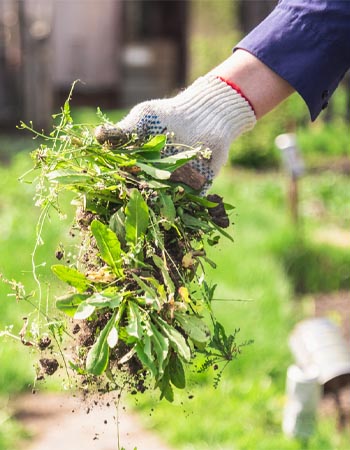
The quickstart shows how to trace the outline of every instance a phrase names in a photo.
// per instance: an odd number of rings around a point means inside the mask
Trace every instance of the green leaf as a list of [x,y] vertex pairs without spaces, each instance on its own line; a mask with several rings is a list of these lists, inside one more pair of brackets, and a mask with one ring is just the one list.
[[165,135],[160,134],[153,137],[140,148],[143,150],[147,150],[156,151],[160,152],[163,148],[166,143],[167,138],[166,135]]
[[193,216],[189,214],[185,213],[182,214],[182,219],[185,225],[190,228],[195,229],[197,229],[205,231],[209,231],[212,229],[211,228],[208,224],[208,223]]
[[145,159],[150,160],[159,159],[161,156],[161,151],[164,147],[167,139],[165,135],[157,135],[153,137],[146,143],[141,147],[139,152],[141,157],[142,155]]
[[80,80],[78,79],[76,80],[74,80],[71,87],[67,98],[62,109],[62,111],[65,121],[70,124],[74,121],[73,120],[71,116],[70,103],[75,86]]
[[107,343],[110,348],[114,348],[117,344],[119,339],[118,332],[115,326],[113,326],[110,332],[107,337]]
[[150,165],[145,164],[140,162],[136,162],[136,165],[144,172],[154,178],[158,180],[166,180],[170,178],[171,174],[171,172],[169,171],[156,168]]
[[164,336],[156,327],[152,322],[150,325],[152,333],[152,341],[154,350],[157,356],[156,363],[157,361],[159,375],[162,375],[164,371],[164,364],[167,358],[169,350],[169,339]]
[[170,383],[170,379],[168,367],[167,365],[163,376],[161,379],[157,384],[161,391],[161,394],[160,399],[165,398],[170,402],[174,402],[174,393]]
[[56,308],[69,316],[73,317],[79,305],[89,297],[89,295],[77,294],[67,296],[63,297],[56,300]]
[[165,189],[169,188],[169,185],[155,180],[147,180],[147,184],[150,188],[157,189]]
[[189,362],[191,358],[191,354],[190,349],[186,341],[182,335],[172,326],[159,317],[157,316],[156,321],[160,327],[163,333],[169,340],[171,345],[178,354],[187,362]]
[[131,336],[135,337],[141,340],[144,334],[143,323],[143,317],[141,312],[139,308],[135,303],[131,301],[128,305],[128,324],[125,328],[125,329],[129,336]]
[[142,364],[148,368],[151,372],[154,377],[157,378],[158,374],[158,372],[155,364],[152,357],[151,350],[151,340],[150,336],[146,335],[145,335],[142,342],[140,340],[136,345],[136,352]]
[[109,222],[109,226],[116,234],[122,246],[126,244],[125,231],[125,216],[124,212],[122,208],[120,208],[117,212],[112,215]]
[[208,237],[207,240],[208,245],[213,246],[217,245],[220,240],[220,236],[219,235],[215,235],[212,237]]
[[149,282],[152,286],[150,286],[145,282],[134,274],[131,274],[134,279],[137,283],[141,289],[141,296],[138,300],[143,304],[148,306],[148,308],[153,309],[159,311],[161,308],[161,303],[167,301],[164,285],[159,284],[159,282],[150,276],[144,279]]
[[112,309],[113,309],[119,306],[123,299],[123,296],[119,294],[108,294],[103,291],[100,293],[98,292],[94,294],[86,300],[86,303],[99,309],[108,307]]
[[212,224],[217,231],[225,237],[231,241],[234,242],[234,241],[233,237],[222,228],[217,225],[214,223],[212,223]]
[[91,305],[90,305],[85,301],[84,301],[80,303],[74,315],[74,319],[79,320],[84,320],[91,316],[95,310],[95,306]]
[[101,107],[97,107],[96,112],[97,117],[104,123],[109,125],[113,125],[113,123],[108,117],[100,108]]
[[69,104],[70,99],[67,99],[64,104],[63,111],[64,114],[67,120],[70,122],[72,121],[72,119],[70,115],[70,102]]
[[157,293],[152,287],[147,285],[143,280],[133,273],[131,274],[133,278],[137,283],[144,293],[148,294],[152,299],[156,299],[157,297]]
[[210,331],[208,327],[204,321],[199,317],[192,314],[184,314],[175,312],[174,316],[177,321],[186,333],[191,339],[195,344],[205,344],[209,341],[210,337]]
[[52,271],[60,280],[65,282],[71,286],[77,289],[78,292],[84,292],[90,286],[90,282],[87,279],[84,274],[73,268],[67,266],[61,265],[54,265],[50,267]]
[[149,228],[149,232],[148,232],[152,239],[156,247],[164,248],[164,238],[163,234],[160,229],[158,221],[159,221],[159,216],[155,214],[155,213],[152,208],[149,209],[151,226]]
[[91,231],[96,240],[97,245],[99,249],[102,259],[109,265],[117,276],[122,276],[123,272],[121,267],[122,261],[121,256],[121,248],[120,243],[115,233],[109,228],[101,222],[95,219],[91,224]]
[[160,190],[159,194],[160,204],[160,214],[172,224],[175,220],[176,216],[176,210],[174,204],[170,195],[163,193]]
[[148,160],[159,159],[161,156],[161,151],[166,143],[167,139],[165,135],[156,135],[150,139],[150,140],[139,147],[133,148],[128,148],[128,155],[132,155],[137,154],[142,157]]
[[235,208],[236,207],[228,203],[224,202],[223,203],[224,207],[226,211],[234,210]]
[[169,274],[169,271],[164,262],[163,259],[156,255],[153,255],[152,258],[155,264],[161,271],[165,284],[166,285],[168,289],[168,293],[173,293],[175,289],[173,282]]
[[151,336],[152,334],[150,330],[150,327],[148,327],[148,329],[143,339],[143,345],[145,353],[150,360],[153,361],[152,349]]
[[193,194],[189,193],[186,193],[186,198],[187,198],[195,203],[200,204],[200,205],[208,208],[212,208],[217,206],[218,204],[219,203],[210,201],[204,197],[197,196]]
[[93,184],[94,182],[93,178],[89,175],[84,173],[80,173],[75,171],[66,169],[67,170],[61,169],[63,170],[56,170],[51,172],[47,174],[47,177],[50,182],[56,182],[62,185],[67,185],[82,184],[86,185],[89,184]]
[[130,244],[136,245],[141,237],[145,234],[149,224],[149,216],[148,207],[140,192],[136,189],[132,189],[129,201],[125,209],[125,225],[126,239]]
[[213,268],[216,269],[217,267],[216,263],[207,257],[205,256],[201,257]]
[[169,365],[169,371],[170,379],[173,385],[176,387],[180,389],[184,389],[186,385],[186,381],[184,369],[182,363],[178,357],[175,353],[170,354]]
[[86,370],[90,373],[94,375],[101,375],[106,369],[108,365],[109,357],[109,348],[107,340],[113,326],[114,326],[116,318],[116,311],[101,332],[96,341],[88,352],[86,362]]
[[68,363],[72,370],[73,370],[79,374],[80,375],[85,375],[86,373],[86,371],[84,370],[76,364],[71,361],[68,361]]
[[193,159],[198,155],[199,151],[199,150],[195,149],[197,150],[189,150],[181,152],[181,151],[173,155],[168,156],[160,159],[152,161],[152,163],[155,163],[168,166],[169,170],[173,171],[184,164]]

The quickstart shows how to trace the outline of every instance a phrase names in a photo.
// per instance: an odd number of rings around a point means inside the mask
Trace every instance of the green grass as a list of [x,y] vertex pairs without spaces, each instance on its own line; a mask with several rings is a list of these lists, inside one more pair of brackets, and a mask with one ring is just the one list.
[[[31,194],[26,186],[18,186],[17,177],[24,167],[28,167],[28,162],[23,162],[23,158],[15,158],[11,167],[1,167],[0,172],[0,224],[1,228],[0,239],[1,250],[0,255],[0,272],[9,279],[22,277],[21,270],[29,267],[30,251],[33,241],[33,213],[30,204]],[[0,403],[2,407],[0,417],[0,449],[13,449],[19,434],[18,424],[12,420],[6,408],[6,399],[8,395],[28,388],[34,377],[33,365],[28,350],[8,339],[0,338]],[[0,306],[1,310],[0,323],[0,331],[7,325],[13,324],[15,333],[19,332],[22,322],[22,317],[27,314],[27,308],[21,304],[16,304],[15,300],[7,296],[11,291],[4,284],[0,283]],[[28,276],[24,276],[28,282]],[[14,365],[14,354],[16,363]]]
[[17,450],[19,445],[24,439],[29,437],[27,432],[21,427],[19,423],[12,419],[6,409],[7,404],[2,404],[1,399],[0,400],[0,449],[9,450]]
[[[204,449],[271,450],[304,449],[304,444],[285,438],[281,431],[281,421],[285,399],[284,387],[286,370],[292,360],[287,343],[288,336],[294,324],[303,317],[304,311],[293,302],[293,287],[275,253],[276,239],[283,246],[283,236],[287,238],[294,233],[287,213],[284,199],[285,181],[283,176],[273,173],[262,175],[244,172],[227,172],[214,183],[213,191],[223,194],[226,200],[236,205],[234,220],[236,224],[234,229],[235,244],[225,242],[218,251],[210,255],[216,261],[220,262],[218,269],[209,273],[212,280],[218,284],[217,297],[226,301],[216,301],[215,307],[225,326],[231,329],[240,328],[240,340],[254,339],[254,344],[243,349],[242,355],[225,372],[217,390],[213,390],[212,383],[215,373],[200,378],[193,376],[193,387],[190,393],[194,398],[190,400],[187,392],[178,395],[177,404],[157,403],[156,399],[143,398],[137,406],[145,415],[145,420],[149,426],[156,428],[177,449]],[[347,437],[336,434],[334,421],[327,419],[319,422],[318,430],[309,443],[309,449],[320,450],[347,449]],[[304,229],[311,229],[313,225],[305,219]],[[151,418],[146,416],[150,408],[155,408]],[[314,183],[323,181],[320,177],[312,179]]]
[[[10,167],[0,167],[0,272],[6,278],[10,280],[14,279],[20,281],[25,285],[27,294],[36,288],[33,278],[31,256],[34,248],[36,227],[40,210],[33,206],[34,187],[25,183],[19,183],[18,178],[32,166],[28,152],[25,151],[12,157],[12,162]],[[17,422],[12,419],[6,408],[6,399],[10,396],[33,388],[35,377],[35,370],[34,363],[37,359],[37,354],[33,353],[30,347],[26,347],[18,342],[6,337],[0,337],[0,405],[4,406],[0,412],[0,450],[17,450],[17,442],[26,435]],[[40,265],[46,260],[46,265],[38,268],[38,275],[50,283],[53,279],[49,267],[56,261],[54,257],[56,246],[67,233],[71,220],[61,221],[53,213],[51,223],[44,234],[45,245],[38,249],[36,264]],[[0,281],[0,331],[4,330],[6,326],[11,326],[13,334],[18,335],[24,323],[23,318],[29,314],[34,314],[33,309],[26,303],[21,302],[17,303],[14,297],[10,296],[13,292],[8,286]],[[48,383],[52,388],[57,381]]]
[[[287,181],[278,171],[262,174],[243,171],[226,171],[216,181],[212,191],[224,195],[225,200],[237,206],[233,213],[235,243],[223,240],[219,250],[212,250],[210,255],[220,266],[208,271],[210,279],[217,284],[215,309],[228,330],[240,329],[238,340],[254,339],[254,344],[244,348],[241,357],[225,370],[217,391],[212,386],[216,371],[201,376],[191,375],[191,390],[177,394],[175,405],[146,395],[138,399],[137,407],[142,413],[147,426],[156,430],[177,449],[182,450],[235,450],[305,450],[347,450],[349,436],[336,433],[334,420],[322,419],[307,448],[297,441],[285,439],[281,431],[281,419],[285,400],[284,387],[286,369],[292,360],[287,343],[289,333],[295,323],[305,315],[301,304],[293,302],[294,288],[279,259],[279,249],[292,241],[295,231],[289,219],[286,197]],[[11,166],[0,168],[0,219],[1,235],[0,271],[7,277],[21,279],[29,289],[34,289],[31,272],[31,258],[39,209],[33,207],[33,189],[30,185],[18,183],[17,178],[31,165],[28,156],[26,151],[13,158]],[[307,176],[301,182],[301,226],[299,232],[307,239],[321,226],[335,225],[342,228],[348,227],[350,219],[349,201],[350,183],[348,178],[326,174]],[[30,353],[21,345],[0,339],[0,398],[30,388],[34,375]],[[37,262],[47,261],[47,266],[40,268],[41,275],[52,279],[48,268],[55,261],[54,254],[57,244],[65,238],[70,220],[59,221],[54,213],[45,235],[46,246],[40,248]],[[17,334],[29,309],[7,297],[9,289],[0,283],[0,329],[10,323],[14,323],[14,330]],[[4,417],[0,427],[0,450],[16,450],[15,444],[11,444],[11,439],[15,437],[17,424]],[[92,122],[92,112],[78,111],[80,121]],[[16,364],[12,363],[16,354]]]
[[[350,289],[350,255],[349,248],[337,248],[328,243],[324,244],[315,242],[310,242],[304,239],[298,238],[294,238],[289,242],[285,240],[285,244],[277,249],[277,253],[294,286],[295,291],[300,294],[327,292]],[[308,270],[304,270],[307,266]]]
[[350,155],[350,143],[349,124],[346,118],[346,107],[347,92],[345,86],[340,86],[332,98],[330,103],[333,110],[333,116],[330,122],[326,122],[324,111],[315,122],[311,123],[308,114],[308,110],[300,96],[294,94],[274,110],[260,120],[251,132],[243,134],[232,144],[230,152],[230,161],[232,165],[260,169],[266,169],[281,166],[281,155],[275,144],[275,138],[281,133],[292,132],[296,134],[298,145],[306,166],[311,167],[327,166],[327,163],[340,157],[348,160]]

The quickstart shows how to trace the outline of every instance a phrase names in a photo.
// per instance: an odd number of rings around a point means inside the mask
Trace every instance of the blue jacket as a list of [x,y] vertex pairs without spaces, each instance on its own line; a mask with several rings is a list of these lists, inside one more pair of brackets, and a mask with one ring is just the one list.
[[273,12],[240,42],[236,47],[249,51],[283,78],[288,81],[303,98],[308,106],[313,121],[323,109],[327,107],[329,99],[350,66],[350,0],[337,1],[333,0],[280,0]]

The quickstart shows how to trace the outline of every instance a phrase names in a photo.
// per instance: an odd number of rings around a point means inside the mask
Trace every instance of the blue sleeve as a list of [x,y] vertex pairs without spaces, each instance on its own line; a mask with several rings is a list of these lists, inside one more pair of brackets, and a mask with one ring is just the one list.
[[280,0],[273,12],[240,42],[234,47],[247,50],[254,55],[275,72],[290,83],[303,98],[308,106],[312,121],[318,116],[322,109],[327,107],[329,99],[350,66],[350,0],[339,1],[333,0]]

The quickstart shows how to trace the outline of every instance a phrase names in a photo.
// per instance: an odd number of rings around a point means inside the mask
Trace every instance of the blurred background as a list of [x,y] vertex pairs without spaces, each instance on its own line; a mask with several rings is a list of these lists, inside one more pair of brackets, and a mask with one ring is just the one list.
[[[174,449],[286,450],[291,449],[346,450],[349,442],[349,404],[344,404],[345,426],[340,419],[339,406],[330,395],[323,398],[318,410],[319,416],[314,432],[307,441],[287,438],[281,428],[284,407],[287,401],[285,391],[286,370],[294,360],[287,342],[294,325],[303,319],[319,316],[330,318],[349,340],[350,315],[350,79],[347,75],[319,119],[311,124],[306,106],[296,94],[257,124],[254,130],[233,144],[228,164],[211,188],[236,207],[232,216],[234,244],[224,243],[210,255],[213,260],[225,262],[215,270],[208,268],[208,277],[218,286],[215,310],[228,330],[240,329],[240,340],[255,340],[227,370],[216,391],[212,386],[215,373],[192,377],[190,392],[179,393],[174,406],[146,394],[131,404],[138,412],[145,427],[157,433]],[[0,0],[0,271],[7,279],[21,279],[29,291],[35,288],[31,272],[31,260],[39,211],[32,203],[35,186],[18,182],[18,177],[31,167],[29,152],[39,144],[28,133],[15,129],[20,120],[33,123],[36,129],[51,130],[51,114],[59,111],[74,81],[79,79],[73,94],[72,113],[76,122],[97,124],[96,107],[101,107],[113,121],[120,119],[130,107],[142,100],[172,95],[230,55],[234,44],[271,11],[277,2],[260,0]],[[29,448],[31,436],[16,409],[17,396],[31,389],[35,375],[32,356],[19,344],[0,336],[0,450]],[[67,239],[72,216],[67,204],[68,218],[63,221],[54,216],[45,233],[45,246],[39,251],[40,275],[52,281],[49,274],[56,247]],[[18,336],[29,308],[10,297],[8,286],[0,284],[0,332],[9,326]],[[302,170],[295,172],[274,139],[284,133],[292,133],[296,140],[294,147]],[[60,380],[48,384],[46,390],[61,390]]]
[[[126,107],[145,99],[168,95],[177,88],[182,87],[193,78],[196,72],[201,72],[214,63],[220,61],[220,54],[227,55],[239,30],[245,32],[251,28],[273,8],[274,1],[253,1],[245,2],[154,0],[150,1],[138,0],[127,1],[109,0],[1,0],[0,45],[1,87],[0,115],[2,126],[23,119],[35,120],[44,124],[54,108],[61,104],[68,94],[72,81],[79,79],[84,83],[76,88],[75,96],[76,104],[93,105],[98,104],[102,107]],[[195,48],[199,34],[203,35],[207,45],[214,38],[204,61]],[[215,22],[220,23],[219,30]]]

